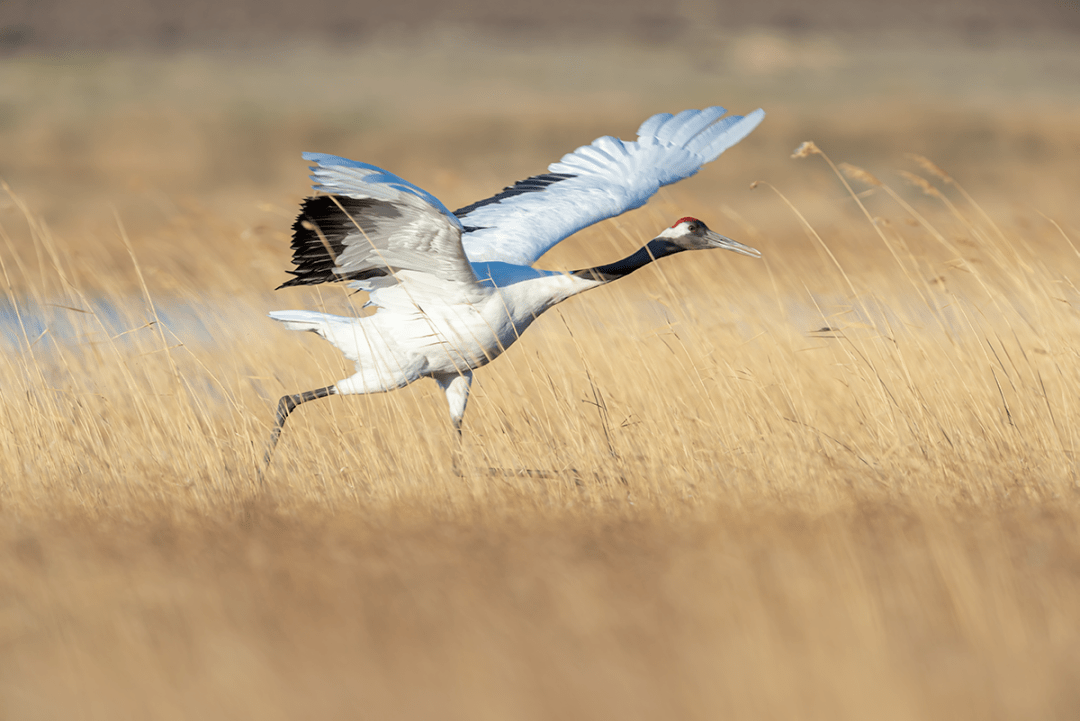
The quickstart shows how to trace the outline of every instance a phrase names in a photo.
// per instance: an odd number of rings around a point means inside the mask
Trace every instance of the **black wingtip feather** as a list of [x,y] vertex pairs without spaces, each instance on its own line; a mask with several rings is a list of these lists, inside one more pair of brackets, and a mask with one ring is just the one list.
[[389,271],[381,268],[368,269],[360,273],[342,274],[335,272],[337,258],[345,249],[344,239],[356,231],[356,218],[377,201],[339,196],[324,195],[305,198],[302,204],[300,212],[292,226],[293,238],[291,245],[295,270],[286,271],[295,277],[280,285],[277,289],[294,286],[367,279],[387,275]]

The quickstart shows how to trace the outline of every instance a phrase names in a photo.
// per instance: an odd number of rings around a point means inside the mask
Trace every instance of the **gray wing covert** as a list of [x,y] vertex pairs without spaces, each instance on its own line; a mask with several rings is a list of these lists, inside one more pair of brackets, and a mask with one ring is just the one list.
[[313,168],[316,188],[329,194],[306,198],[293,227],[293,278],[279,287],[346,281],[363,290],[369,291],[395,284],[417,273],[437,282],[476,284],[476,280],[461,244],[461,224],[432,195],[378,168],[333,156],[307,154],[308,158],[319,162]]

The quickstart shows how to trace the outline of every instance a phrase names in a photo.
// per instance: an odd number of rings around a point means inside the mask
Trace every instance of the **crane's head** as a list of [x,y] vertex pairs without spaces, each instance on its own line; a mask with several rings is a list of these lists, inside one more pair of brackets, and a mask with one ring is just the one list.
[[659,234],[655,240],[666,241],[676,246],[680,250],[694,250],[716,248],[729,250],[760,259],[761,254],[758,250],[733,240],[711,230],[701,221],[692,217],[683,217]]
[[626,275],[657,259],[688,250],[699,250],[715,248],[731,250],[735,252],[757,258],[761,258],[761,253],[757,250],[712,231],[701,221],[692,217],[683,217],[670,227],[664,230],[635,253],[617,262],[602,266],[572,271],[572,275],[588,278],[600,282],[609,282]]

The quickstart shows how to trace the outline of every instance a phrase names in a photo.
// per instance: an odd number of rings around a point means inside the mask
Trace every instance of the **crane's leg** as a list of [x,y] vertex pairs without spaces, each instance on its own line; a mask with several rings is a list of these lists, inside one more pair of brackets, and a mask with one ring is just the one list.
[[338,390],[332,385],[293,395],[286,395],[279,400],[276,417],[276,423],[271,435],[264,457],[263,472],[269,466],[273,451],[279,439],[285,423],[291,412],[302,403],[336,394]]
[[470,370],[461,373],[438,375],[434,377],[447,397],[451,419],[460,437],[463,417],[468,400],[473,374]]
[[437,375],[434,378],[446,395],[449,407],[452,422],[457,433],[457,445],[452,455],[452,465],[455,475],[462,475],[461,468],[459,462],[463,454],[462,445],[462,421],[469,395],[473,373],[467,370],[461,373]]
[[[452,422],[457,433],[457,443],[452,456],[452,468],[456,476],[464,476],[460,462],[463,458],[462,420],[467,403],[473,375],[470,370],[459,373],[433,376],[446,394]],[[535,470],[519,470],[495,468],[487,468],[488,475],[498,476],[512,476],[542,478],[557,478],[563,476],[566,472]],[[575,469],[568,469],[569,473],[574,476],[576,483],[580,486],[581,482],[577,478],[578,474]]]

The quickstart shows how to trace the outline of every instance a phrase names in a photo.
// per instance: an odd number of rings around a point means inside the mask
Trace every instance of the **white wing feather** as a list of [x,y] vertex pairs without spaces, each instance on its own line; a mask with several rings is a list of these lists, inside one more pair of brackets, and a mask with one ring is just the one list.
[[457,211],[467,233],[461,238],[466,254],[472,262],[495,261],[530,266],[559,241],[588,226],[643,205],[661,187],[693,175],[704,165],[747,136],[763,120],[764,112],[759,109],[745,116],[723,117],[727,110],[721,107],[711,107],[700,110],[686,110],[676,115],[661,114],[650,117],[639,128],[637,141],[624,141],[605,135],[548,166],[551,173],[575,176],[544,184],[543,190],[519,193]]
[[[304,153],[304,158],[315,163],[311,176],[316,190],[343,199],[336,202],[340,214],[332,230],[338,234],[330,239],[330,228],[321,244],[331,239],[343,247],[334,260],[334,273],[345,277],[368,276],[350,282],[351,286],[371,293],[371,302],[379,304],[379,290],[401,283],[408,286],[410,296],[469,295],[468,288],[477,288],[477,280],[461,244],[462,224],[439,200],[426,191],[376,166],[321,153]],[[348,204],[345,198],[376,202],[369,204]],[[452,294],[447,285],[457,286]]]
[[460,230],[462,225],[457,217],[445,207],[439,199],[425,190],[377,166],[333,155],[322,153],[304,152],[301,157],[317,164],[311,168],[314,189],[329,194],[337,194],[358,198],[373,198],[395,203],[410,195],[420,198],[444,216],[449,222]]

